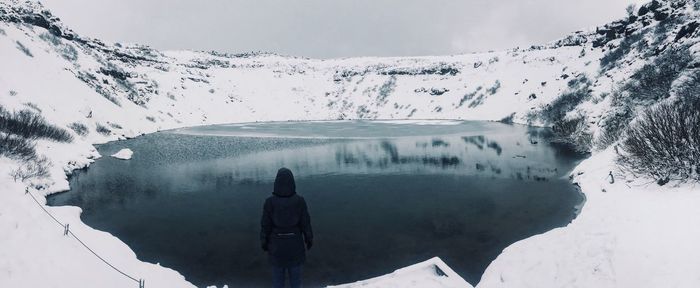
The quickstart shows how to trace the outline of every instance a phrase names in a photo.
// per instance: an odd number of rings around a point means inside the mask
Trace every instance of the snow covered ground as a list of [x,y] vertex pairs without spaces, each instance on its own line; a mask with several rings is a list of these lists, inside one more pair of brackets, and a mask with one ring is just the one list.
[[328,286],[339,288],[368,287],[403,288],[416,287],[414,288],[425,287],[429,287],[464,288],[472,286],[463,279],[438,257],[436,257],[425,261],[403,268],[397,270],[392,273],[383,276],[348,284],[336,286]]
[[[586,195],[587,201],[580,215],[569,226],[521,241],[510,246],[490,265],[477,287],[698,287],[700,283],[700,225],[695,225],[696,219],[700,219],[700,187],[695,184],[684,184],[676,186],[660,187],[654,181],[635,179],[621,173],[613,163],[614,148],[598,153],[580,164],[574,171],[575,181]],[[611,184],[608,175],[612,170],[616,183]]]
[[[608,94],[629,78],[631,72],[647,62],[640,54],[623,55],[619,66],[601,73],[600,59],[611,47],[593,45],[602,36],[608,45],[621,45],[622,38],[607,39],[610,33],[582,32],[545,46],[488,53],[435,57],[389,58],[359,58],[324,60],[305,59],[267,54],[228,55],[186,51],[161,52],[143,46],[112,44],[80,37],[35,4],[25,4],[12,0],[0,3],[0,103],[7,110],[31,109],[59,127],[87,127],[87,133],[74,133],[73,143],[37,142],[37,152],[51,158],[51,177],[18,182],[9,175],[20,163],[2,157],[0,165],[0,287],[139,287],[137,282],[113,271],[68,235],[25,191],[25,187],[43,205],[45,195],[68,190],[67,175],[100,157],[92,145],[167,129],[208,124],[266,121],[360,119],[456,119],[499,120],[510,117],[514,122],[549,125],[535,114],[571,88],[571,79],[590,79],[591,100],[583,102],[568,114],[586,114],[595,134],[600,120],[611,114]],[[700,287],[700,225],[694,224],[700,213],[700,189],[691,184],[670,184],[661,188],[652,181],[635,178],[616,167],[613,149],[598,151],[576,168],[574,179],[588,199],[579,217],[570,225],[511,245],[490,265],[477,287]],[[129,247],[110,234],[94,230],[80,222],[78,207],[44,207],[95,251],[127,274],[146,281],[146,287],[192,287],[177,271],[139,261]],[[470,287],[437,258],[378,278],[351,284],[347,287]],[[667,46],[692,39],[673,40],[680,27],[699,18],[689,9],[670,11],[690,15],[665,32]],[[448,277],[438,275],[434,268],[436,264]],[[614,173],[615,183],[609,184],[608,172]]]

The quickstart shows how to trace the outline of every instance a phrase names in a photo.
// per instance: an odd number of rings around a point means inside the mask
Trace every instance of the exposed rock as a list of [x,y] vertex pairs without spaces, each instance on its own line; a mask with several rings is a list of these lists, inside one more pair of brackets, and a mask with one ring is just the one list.
[[642,16],[647,14],[649,11],[653,12],[660,8],[661,7],[661,3],[659,1],[655,0],[641,6],[638,12],[638,16]]
[[700,25],[700,23],[694,21],[682,27],[676,36],[674,40],[674,41],[678,41],[683,38],[692,35]]
[[660,10],[659,10],[654,12],[654,19],[658,21],[662,21],[666,19],[670,16],[670,13],[668,11]]
[[105,75],[111,76],[117,79],[121,80],[125,80],[130,77],[129,73],[122,71],[121,71],[114,69],[107,69],[103,67],[101,67],[99,72]]

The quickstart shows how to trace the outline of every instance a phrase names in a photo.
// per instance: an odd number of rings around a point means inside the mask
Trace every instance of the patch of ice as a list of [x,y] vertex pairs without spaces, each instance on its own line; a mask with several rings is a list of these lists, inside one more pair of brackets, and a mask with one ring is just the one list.
[[464,122],[463,121],[455,120],[376,120],[375,123],[390,124],[394,124],[415,125],[458,125]]
[[133,155],[133,151],[128,148],[124,148],[126,149],[121,149],[120,151],[116,153],[111,155],[112,157],[123,160],[127,160],[131,159],[132,155]]

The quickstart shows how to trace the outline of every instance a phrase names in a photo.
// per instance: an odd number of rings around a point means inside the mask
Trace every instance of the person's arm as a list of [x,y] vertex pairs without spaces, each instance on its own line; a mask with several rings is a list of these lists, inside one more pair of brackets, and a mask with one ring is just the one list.
[[264,251],[268,251],[269,237],[272,232],[273,226],[271,215],[271,204],[269,200],[266,200],[263,207],[263,211],[261,221],[261,231],[260,233],[261,247]]
[[313,243],[313,234],[312,230],[310,217],[307,206],[306,202],[302,197],[302,212],[300,222],[300,227],[304,236],[305,242],[308,250],[312,247]]

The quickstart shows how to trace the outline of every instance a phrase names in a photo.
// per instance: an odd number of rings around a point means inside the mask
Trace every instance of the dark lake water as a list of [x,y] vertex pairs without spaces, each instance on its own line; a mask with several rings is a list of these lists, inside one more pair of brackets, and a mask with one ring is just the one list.
[[509,244],[569,224],[584,199],[566,176],[583,157],[564,147],[550,143],[547,129],[487,122],[419,123],[372,122],[354,121],[350,122],[296,122],[224,125],[190,128],[156,133],[124,141],[113,142],[97,147],[102,155],[110,155],[123,148],[133,149],[134,157],[127,161],[105,156],[85,170],[76,171],[70,179],[71,191],[48,197],[49,206],[71,205],[83,208],[82,220],[92,227],[112,233],[131,247],[141,260],[172,267],[198,286],[227,284],[233,287],[268,287],[270,274],[266,256],[259,247],[259,225],[263,201],[271,192],[276,170],[283,166],[290,168],[297,179],[297,190],[308,202],[315,235],[315,245],[309,253],[304,273],[304,284],[311,287],[351,282],[385,274],[438,255],[471,284],[477,284],[486,268]]

